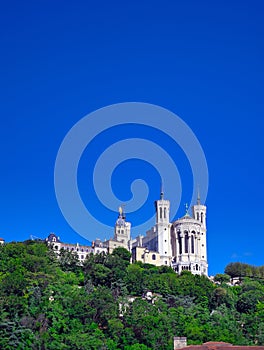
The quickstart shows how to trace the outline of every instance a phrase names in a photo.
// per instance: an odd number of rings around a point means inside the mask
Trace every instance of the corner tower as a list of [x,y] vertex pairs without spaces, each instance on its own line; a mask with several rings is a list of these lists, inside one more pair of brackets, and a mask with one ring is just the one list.
[[192,218],[188,213],[188,209],[183,217],[173,222],[171,229],[172,257],[172,267],[176,272],[180,273],[184,270],[188,270],[195,274],[208,276],[207,250],[206,227],[206,206],[201,204],[199,192],[198,191],[197,203],[192,206]]
[[206,230],[206,206],[201,204],[200,198],[200,194],[198,189],[197,199],[197,203],[194,205],[192,207],[193,218],[200,222],[202,227]]
[[171,255],[170,232],[170,223],[169,219],[170,211],[170,201],[164,199],[164,194],[163,189],[161,189],[160,198],[159,200],[155,201],[156,215],[156,232],[157,236],[158,250],[162,264],[166,265],[170,265]]

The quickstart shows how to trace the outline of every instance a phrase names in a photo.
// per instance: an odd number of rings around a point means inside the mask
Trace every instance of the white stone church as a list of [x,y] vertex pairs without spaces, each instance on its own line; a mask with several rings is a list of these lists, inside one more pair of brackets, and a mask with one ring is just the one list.
[[[159,200],[155,201],[156,215],[156,223],[146,234],[146,236],[138,236],[136,239],[130,240],[130,231],[123,231],[128,233],[123,243],[128,244],[128,248],[132,253],[132,257],[133,261],[140,261],[153,264],[158,266],[165,265],[171,266],[178,274],[183,270],[188,270],[195,274],[204,275],[208,275],[207,251],[206,236],[206,206],[201,204],[199,195],[198,193],[197,204],[192,206],[192,216],[189,215],[187,209],[185,215],[181,218],[171,223],[169,219],[170,211],[170,201],[165,199],[162,191]],[[125,221],[123,216],[122,225],[117,219],[115,230],[122,230],[122,227],[132,227]],[[118,240],[120,236],[115,235]]]
[[103,242],[97,238],[93,243],[91,247],[87,246],[82,246],[64,243],[60,241],[59,237],[52,233],[46,240],[54,246],[58,251],[62,248],[70,251],[74,251],[78,254],[80,261],[84,261],[86,255],[92,253],[96,254],[101,252],[110,253],[117,247],[123,247],[129,250],[132,254],[132,262],[137,261],[153,264],[157,266],[167,265],[172,267],[176,273],[180,273],[185,269],[195,274],[208,276],[207,250],[206,239],[206,206],[201,204],[199,193],[196,204],[192,206],[192,216],[189,215],[187,209],[185,215],[181,218],[171,223],[169,219],[170,211],[170,201],[165,199],[163,191],[161,190],[160,199],[155,201],[156,215],[156,223],[144,236],[140,235],[134,239],[131,238],[131,223],[126,221],[126,217],[121,206],[119,209],[119,214],[115,225],[113,238]]

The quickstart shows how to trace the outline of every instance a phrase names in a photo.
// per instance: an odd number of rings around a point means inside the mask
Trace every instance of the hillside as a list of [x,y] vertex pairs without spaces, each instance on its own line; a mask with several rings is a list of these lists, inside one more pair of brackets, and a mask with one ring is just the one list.
[[[119,247],[110,255],[91,255],[85,262],[84,266],[79,266],[77,257],[65,251],[62,252],[59,261],[43,242],[26,241],[22,243],[9,243],[0,247],[0,349],[7,349],[111,349],[137,350],[158,349],[173,349],[173,336],[187,336],[189,344],[197,344],[212,340],[228,342],[241,345],[264,345],[264,281],[259,277],[243,278],[243,283],[238,286],[230,286],[225,283],[227,279],[227,275],[217,275],[218,284],[213,284],[207,277],[191,275],[187,270],[178,277],[169,267],[155,267],[151,265],[129,264],[130,253]],[[230,264],[225,270],[231,272],[240,265]]]

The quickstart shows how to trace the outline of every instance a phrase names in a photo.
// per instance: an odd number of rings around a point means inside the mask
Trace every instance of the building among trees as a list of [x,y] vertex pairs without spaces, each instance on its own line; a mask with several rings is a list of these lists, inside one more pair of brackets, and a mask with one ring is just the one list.
[[[155,201],[156,215],[156,223],[146,234],[146,236],[140,236],[131,242],[132,250],[132,256],[135,260],[139,260],[157,265],[170,265],[178,274],[183,270],[188,270],[195,274],[204,275],[208,275],[207,251],[206,236],[206,206],[201,204],[199,193],[196,204],[192,206],[192,216],[189,215],[187,208],[184,216],[176,221],[170,222],[169,216],[170,210],[170,201],[165,199],[163,191],[161,190],[160,199]],[[141,259],[139,258],[142,250]]]
[[188,270],[193,274],[204,275],[208,276],[207,250],[206,237],[207,233],[206,226],[206,206],[202,204],[198,193],[197,203],[192,206],[192,216],[189,215],[187,207],[185,215],[176,221],[170,222],[170,201],[164,198],[164,194],[161,190],[160,199],[155,201],[156,219],[155,225],[151,229],[147,231],[145,236],[140,235],[133,239],[131,237],[131,223],[126,220],[126,216],[122,207],[120,207],[118,217],[114,229],[114,237],[103,242],[99,238],[92,242],[92,246],[83,246],[64,243],[53,233],[46,239],[48,243],[53,245],[55,250],[59,252],[61,248],[77,253],[80,261],[84,261],[87,255],[91,253],[111,253],[115,248],[120,247],[128,249],[132,254],[132,261],[140,261],[144,263],[149,263],[158,266],[164,265],[171,266],[175,272],[180,273],[184,270]]

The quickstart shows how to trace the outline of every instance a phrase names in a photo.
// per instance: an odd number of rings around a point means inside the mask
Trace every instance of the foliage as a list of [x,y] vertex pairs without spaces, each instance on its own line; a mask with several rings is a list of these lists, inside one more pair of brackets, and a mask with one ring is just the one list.
[[233,278],[236,277],[247,277],[260,278],[264,278],[264,266],[262,266],[258,267],[243,263],[238,262],[234,262],[227,265],[225,269],[225,274],[227,274]]
[[[63,250],[57,256],[44,243],[31,241],[20,243],[9,243],[0,247],[0,349],[91,349],[128,350],[173,349],[173,336],[187,336],[189,344],[197,344],[208,341],[222,341],[244,345],[264,345],[264,294],[263,269],[240,263],[232,263],[227,266],[224,274],[219,274],[215,276],[216,285],[204,276],[196,276],[187,271],[178,276],[169,266],[156,267],[152,265],[139,263],[130,264],[131,254],[123,248],[116,248],[111,255],[104,254],[90,255],[82,266],[75,255]],[[243,278],[240,286],[229,285],[229,276]]]

